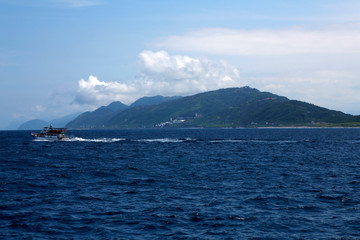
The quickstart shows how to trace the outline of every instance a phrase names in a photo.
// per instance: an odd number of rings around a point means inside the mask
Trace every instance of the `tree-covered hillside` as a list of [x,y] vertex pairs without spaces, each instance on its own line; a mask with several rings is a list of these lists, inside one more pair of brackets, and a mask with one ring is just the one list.
[[327,123],[343,123],[356,121],[355,117],[344,113],[323,108],[308,103],[292,100],[270,93],[247,87],[242,88],[231,88],[202,93],[152,106],[146,106],[131,108],[116,114],[103,124],[107,128],[126,128],[149,127],[232,127],[277,126],[316,125]]

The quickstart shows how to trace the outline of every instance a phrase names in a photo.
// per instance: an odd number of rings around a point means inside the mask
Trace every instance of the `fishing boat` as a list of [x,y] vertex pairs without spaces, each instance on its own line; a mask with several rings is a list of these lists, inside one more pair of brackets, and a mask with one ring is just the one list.
[[51,124],[50,125],[49,127],[44,127],[40,133],[31,133],[32,135],[35,139],[50,140],[58,140],[65,141],[70,139],[66,136],[67,129],[65,128],[53,128]]

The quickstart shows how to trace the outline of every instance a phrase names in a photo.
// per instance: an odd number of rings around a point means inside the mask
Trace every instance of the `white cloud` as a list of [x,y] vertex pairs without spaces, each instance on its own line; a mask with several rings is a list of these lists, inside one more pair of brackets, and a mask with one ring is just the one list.
[[81,79],[78,84],[78,91],[76,97],[74,101],[75,102],[82,105],[95,105],[93,106],[103,105],[116,100],[126,100],[126,96],[136,93],[136,88],[130,85],[124,83],[114,82],[109,82],[99,81],[97,77],[90,75],[88,80]]
[[358,60],[360,56],[360,22],[331,25],[314,28],[305,28],[295,27],[284,29],[254,29],[250,30],[242,29],[202,29],[182,35],[170,36],[154,45],[169,50],[183,51],[206,54],[217,54],[238,63],[242,69],[242,81],[251,86],[263,90],[268,91],[291,98],[313,103],[325,107],[355,114],[360,114],[357,106],[360,101],[360,64]]
[[185,34],[186,35],[171,36],[162,41],[156,43],[157,46],[168,49],[184,51],[190,51],[230,55],[249,56],[260,56],[298,54],[333,54],[360,53],[360,23],[352,23],[354,24],[336,25],[328,26],[316,29],[295,28],[283,29],[262,29],[246,30],[242,29],[238,30],[217,28],[203,29]]
[[197,58],[181,55],[170,55],[165,51],[144,51],[139,54],[138,61],[140,69],[136,78],[128,82],[103,82],[91,76],[87,81],[80,79],[76,103],[98,106],[106,104],[116,100],[126,103],[130,103],[140,97],[160,94],[168,96],[179,95],[188,95],[215,89],[248,85],[264,91],[268,91],[294,99],[305,101],[321,106],[354,114],[359,114],[357,106],[360,101],[360,70],[360,64],[358,60],[360,56],[360,23],[332,25],[316,29],[293,28],[289,29],[266,29],[244,30],[222,29],[205,29],[179,36],[172,36],[156,44],[167,49],[195,52],[199,54],[207,53],[220,55],[236,61],[242,68],[242,78],[237,68],[224,61],[212,61],[205,57]]
[[274,76],[262,77],[255,77],[249,80],[254,84],[252,86],[259,88],[260,90],[267,91],[288,97],[292,99],[304,101],[328,108],[354,114],[359,114],[358,107],[357,107],[360,100],[359,89],[360,91],[360,82],[358,77],[360,74],[360,70],[356,73],[350,73],[346,71],[322,70],[317,71],[301,71],[290,73],[279,73]]
[[74,102],[79,104],[96,106],[108,104],[113,101],[120,101],[128,104],[143,96],[152,96],[160,94],[166,96],[194,94],[200,92],[235,86],[242,86],[238,69],[223,61],[213,62],[206,58],[195,58],[180,55],[172,56],[164,51],[155,52],[149,51],[144,51],[139,54],[139,59],[140,71],[137,77],[131,82],[110,82],[100,81],[97,77],[91,76],[87,80],[81,79],[78,86],[78,91]]
[[141,67],[141,71],[140,78],[137,79],[137,83],[142,86],[143,90],[160,93],[179,94],[189,94],[204,91],[233,86],[238,86],[240,83],[240,78],[238,69],[223,61],[213,62],[206,58],[192,58],[188,56],[180,56],[182,55],[171,56],[165,51],[154,52],[150,51],[143,51],[139,56],[139,63]]

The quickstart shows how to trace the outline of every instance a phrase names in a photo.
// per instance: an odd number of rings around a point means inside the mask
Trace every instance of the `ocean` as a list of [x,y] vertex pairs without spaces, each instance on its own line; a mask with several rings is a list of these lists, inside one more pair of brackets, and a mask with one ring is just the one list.
[[0,131],[0,235],[0,239],[360,239],[360,129],[320,129],[145,129],[129,130],[69,131],[71,141],[63,142],[37,141],[32,139],[29,131]]

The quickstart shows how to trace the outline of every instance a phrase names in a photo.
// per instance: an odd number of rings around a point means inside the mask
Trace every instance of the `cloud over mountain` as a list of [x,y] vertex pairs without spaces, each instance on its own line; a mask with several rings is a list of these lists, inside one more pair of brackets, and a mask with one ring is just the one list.
[[95,106],[99,104],[104,104],[110,101],[123,99],[127,95],[136,92],[136,89],[130,85],[122,83],[116,82],[106,82],[98,80],[99,79],[91,74],[87,80],[81,79],[78,83],[78,91],[74,101],[79,104],[93,105]]
[[360,23],[354,23],[352,24],[336,25],[328,26],[316,29],[296,28],[278,29],[253,29],[249,30],[243,29],[236,29],[216,28],[202,29],[182,35],[169,36],[164,40],[157,43],[157,46],[168,49],[184,51],[189,51],[231,55],[253,56],[274,55],[303,54],[333,54],[360,53]]
[[187,95],[200,92],[241,85],[241,83],[238,69],[223,61],[214,62],[206,58],[194,58],[187,56],[179,55],[171,56],[165,51],[160,51],[156,52],[150,51],[143,51],[138,55],[139,73],[132,81],[124,82],[110,82],[100,81],[96,76],[90,76],[87,80],[81,79],[78,84],[78,90],[74,102],[79,104],[83,104],[96,106],[105,104],[117,100],[126,103],[130,103],[143,96],[157,95],[159,94],[167,96],[180,95]]
[[357,108],[359,83],[360,33],[360,22],[343,22],[336,24],[330,24],[321,26],[304,27],[294,26],[282,28],[264,28],[242,29],[220,28],[205,28],[179,35],[168,36],[154,45],[169,50],[192,52],[196,54],[215,54],[230,59],[242,67],[243,80],[246,84],[256,88],[292,98],[307,101],[333,109],[339,109],[351,113],[358,112]]

